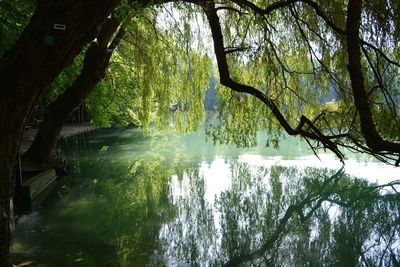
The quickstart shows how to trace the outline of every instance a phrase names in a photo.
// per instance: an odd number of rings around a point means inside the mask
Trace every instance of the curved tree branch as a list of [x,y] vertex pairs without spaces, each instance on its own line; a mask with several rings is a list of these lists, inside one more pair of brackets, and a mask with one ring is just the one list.
[[231,1],[242,7],[246,7],[250,8],[254,12],[261,15],[268,15],[274,11],[284,7],[286,7],[298,2],[301,2],[306,4],[312,8],[318,16],[322,18],[333,30],[339,34],[345,34],[346,32],[334,23],[325,12],[317,2],[310,0],[293,0],[279,1],[271,4],[266,8],[264,9],[251,2],[247,0],[233,0]]
[[[224,85],[237,92],[249,94],[259,99],[270,109],[274,116],[289,135],[299,135],[322,143],[324,147],[332,151],[342,161],[344,160],[344,156],[338,148],[336,143],[332,141],[330,136],[324,135],[306,116],[301,116],[300,121],[296,128],[293,128],[286,119],[272,99],[271,99],[263,92],[251,86],[239,83],[233,80],[230,75],[228,63],[227,64],[226,51],[224,45],[222,31],[215,3],[211,1],[199,2],[206,14],[209,25],[210,26],[214,43],[214,49],[217,60],[221,84]],[[346,136],[346,134],[338,135],[334,137],[338,139]]]
[[[349,2],[349,6],[347,15],[346,30],[343,30],[336,26],[323,11],[318,3],[310,0],[291,0],[275,2],[266,8],[262,8],[251,2],[246,0],[233,0],[233,2],[243,8],[247,8],[260,15],[265,16],[276,10],[287,7],[297,2],[301,2],[306,4],[313,8],[317,15],[323,19],[332,30],[346,38],[348,47],[347,50],[349,63],[348,68],[351,80],[351,89],[353,96],[356,110],[360,118],[360,130],[361,140],[349,133],[340,134],[329,136],[323,133],[311,120],[304,116],[301,117],[298,126],[294,128],[288,122],[272,99],[260,90],[248,85],[237,82],[231,78],[226,57],[227,51],[224,45],[222,32],[217,10],[213,1],[194,1],[198,4],[202,6],[206,14],[211,30],[214,43],[214,48],[220,74],[220,83],[237,92],[249,94],[261,100],[270,110],[280,124],[289,135],[298,135],[316,141],[321,142],[324,148],[327,148],[335,153],[339,159],[343,159],[343,155],[338,148],[338,146],[355,149],[359,148],[369,154],[384,162],[398,165],[400,162],[400,144],[395,142],[384,140],[377,131],[370,106],[370,102],[364,86],[361,67],[361,56],[360,47],[363,45],[373,48],[374,46],[361,39],[359,36],[362,3],[354,4],[354,0]],[[389,63],[398,66],[391,60],[387,56],[383,58]],[[351,141],[350,145],[342,141],[344,140]],[[381,54],[382,50],[374,50]]]

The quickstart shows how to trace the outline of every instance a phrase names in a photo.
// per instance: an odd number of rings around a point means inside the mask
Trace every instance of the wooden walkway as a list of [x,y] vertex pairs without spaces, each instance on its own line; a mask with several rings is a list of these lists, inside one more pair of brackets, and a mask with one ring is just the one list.
[[[28,165],[30,164],[19,160],[16,175],[16,191],[15,202],[18,212],[24,213],[40,206],[41,204],[51,192],[55,186],[57,177],[55,168],[57,166],[47,166],[49,167],[42,166]],[[88,123],[79,123],[75,124],[65,124],[60,133],[60,138],[65,138],[95,129],[95,127]],[[32,143],[39,129],[31,128],[26,128],[22,140],[20,150],[20,155],[26,152]]]
[[[96,127],[90,124],[85,122],[86,123],[66,124],[64,125],[61,131],[60,136],[61,138],[65,138],[96,129]],[[38,130],[37,128],[27,128],[24,132],[20,148],[20,155],[21,155],[26,152],[32,143]]]

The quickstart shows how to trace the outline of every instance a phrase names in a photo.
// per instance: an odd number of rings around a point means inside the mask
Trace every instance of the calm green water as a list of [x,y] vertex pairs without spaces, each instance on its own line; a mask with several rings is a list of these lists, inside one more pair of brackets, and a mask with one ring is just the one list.
[[322,154],[320,161],[297,139],[282,140],[279,150],[263,147],[265,135],[260,134],[259,146],[251,149],[239,149],[229,146],[214,146],[206,141],[202,133],[179,136],[173,134],[155,137],[145,137],[136,129],[123,130],[104,130],[68,139],[63,146],[63,154],[72,167],[71,175],[61,179],[54,194],[39,210],[20,217],[14,236],[13,249],[16,261],[31,261],[30,266],[216,266],[241,264],[248,266],[394,266],[400,259],[400,201],[396,179],[400,178],[398,169],[382,165],[364,157],[348,159],[344,171],[331,154]]

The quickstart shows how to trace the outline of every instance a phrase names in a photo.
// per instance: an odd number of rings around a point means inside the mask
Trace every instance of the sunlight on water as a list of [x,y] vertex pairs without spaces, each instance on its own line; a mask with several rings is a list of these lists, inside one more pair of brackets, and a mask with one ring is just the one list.
[[[213,203],[215,199],[215,196],[219,195],[222,192],[230,189],[231,183],[230,166],[223,161],[225,160],[218,158],[210,164],[202,163],[199,166],[199,174],[204,178],[205,188],[205,192],[204,197],[209,203]],[[189,180],[185,179],[181,182],[179,181],[177,176],[173,175],[170,180],[171,190],[171,194],[174,199],[186,196],[185,192],[187,192],[190,188]]]
[[[239,156],[239,162],[244,162],[260,166],[268,166],[268,167],[276,165],[288,167],[304,168],[308,167],[319,168],[326,168],[334,170],[340,169],[342,167],[342,163],[335,158],[333,154],[319,154],[319,160],[315,155],[303,156],[292,159],[288,159],[284,160],[280,157],[266,158],[260,155],[248,154],[243,154]],[[395,180],[400,179],[400,172],[398,167],[386,165],[385,164],[371,161],[360,161],[353,159],[347,159],[345,162],[345,169],[346,173],[353,176],[366,179],[370,182],[380,184],[384,184]]]

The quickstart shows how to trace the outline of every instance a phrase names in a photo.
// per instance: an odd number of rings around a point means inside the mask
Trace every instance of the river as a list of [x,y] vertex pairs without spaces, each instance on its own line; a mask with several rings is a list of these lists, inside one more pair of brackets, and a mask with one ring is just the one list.
[[16,259],[25,259],[31,266],[235,266],[393,266],[400,261],[400,198],[397,192],[400,188],[397,181],[400,177],[398,169],[377,162],[366,156],[348,153],[345,167],[329,153],[321,153],[318,159],[301,139],[288,137],[281,140],[279,149],[264,146],[266,133],[259,133],[258,146],[244,149],[207,142],[203,132],[183,135],[169,134],[147,137],[137,129],[109,129],[97,131],[66,139],[62,145],[62,153],[71,167],[71,174],[60,179],[56,188],[48,200],[37,210],[19,217],[13,240],[12,252]]

